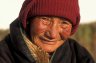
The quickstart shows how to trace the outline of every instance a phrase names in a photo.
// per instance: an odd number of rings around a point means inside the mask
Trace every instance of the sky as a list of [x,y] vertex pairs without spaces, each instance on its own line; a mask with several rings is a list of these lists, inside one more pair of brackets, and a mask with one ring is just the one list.
[[[23,2],[25,0],[0,0],[0,29],[5,29],[9,28],[10,23],[15,20],[18,16]],[[80,23],[83,24],[84,23],[88,23],[96,21],[96,6],[95,8],[96,4],[96,0],[79,0],[80,11],[81,17]]]

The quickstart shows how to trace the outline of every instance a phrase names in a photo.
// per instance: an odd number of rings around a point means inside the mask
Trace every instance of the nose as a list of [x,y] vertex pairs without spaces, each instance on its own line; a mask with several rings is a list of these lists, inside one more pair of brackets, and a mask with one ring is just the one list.
[[50,27],[49,25],[49,28],[46,32],[46,36],[51,39],[55,39],[59,37],[59,31],[57,23],[53,23]]

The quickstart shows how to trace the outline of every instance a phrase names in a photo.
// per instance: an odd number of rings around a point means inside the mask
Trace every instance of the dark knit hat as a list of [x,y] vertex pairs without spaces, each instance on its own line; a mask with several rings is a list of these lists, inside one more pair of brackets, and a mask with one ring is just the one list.
[[80,20],[80,16],[79,9],[78,0],[25,0],[23,4],[18,18],[21,19],[19,20],[23,22],[22,23],[25,30],[26,28],[26,22],[28,18],[35,16],[42,16],[40,15],[47,16],[53,16],[62,17],[67,19],[71,22],[72,22],[73,27],[71,35],[72,33],[73,35],[74,31],[75,33],[78,26]]

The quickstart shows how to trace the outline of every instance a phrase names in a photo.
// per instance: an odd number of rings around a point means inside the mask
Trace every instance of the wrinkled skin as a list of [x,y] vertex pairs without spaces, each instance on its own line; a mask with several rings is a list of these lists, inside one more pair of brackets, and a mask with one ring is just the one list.
[[58,17],[51,17],[41,16],[37,16],[39,17],[35,17],[34,19],[31,19],[30,32],[32,41],[38,46],[44,50],[44,51],[49,52],[53,52],[64,43],[65,40],[70,36],[72,28],[72,24],[66,20]]

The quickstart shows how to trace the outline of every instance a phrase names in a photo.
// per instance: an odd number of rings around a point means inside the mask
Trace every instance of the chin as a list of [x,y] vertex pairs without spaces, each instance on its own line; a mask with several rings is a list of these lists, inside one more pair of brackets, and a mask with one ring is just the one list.
[[49,53],[54,52],[56,50],[49,49],[47,50],[43,50]]
[[53,52],[59,47],[49,46],[45,47],[47,46],[43,47],[45,46],[41,47],[44,51],[49,52]]

